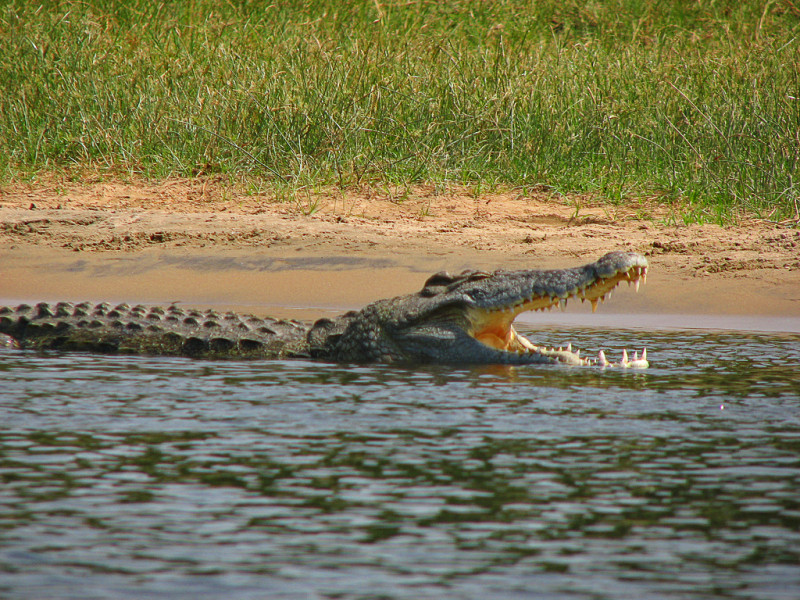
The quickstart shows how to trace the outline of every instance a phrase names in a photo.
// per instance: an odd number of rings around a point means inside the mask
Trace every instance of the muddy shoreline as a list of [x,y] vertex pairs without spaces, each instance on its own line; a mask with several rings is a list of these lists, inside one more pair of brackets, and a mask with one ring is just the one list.
[[583,199],[560,200],[547,196],[526,196],[513,192],[475,197],[464,192],[437,193],[433,189],[419,188],[399,199],[391,191],[366,189],[345,193],[322,192],[285,202],[193,180],[160,183],[87,183],[52,186],[17,185],[0,189],[0,302],[9,303],[43,300],[101,300],[156,303],[177,302],[307,319],[361,306],[374,299],[417,290],[428,275],[439,270],[545,268],[579,265],[615,248],[645,253],[652,264],[647,284],[637,295],[624,289],[594,317],[582,316],[589,309],[579,306],[562,315],[547,315],[550,323],[603,322],[604,315],[640,315],[641,323],[678,322],[703,323],[702,315],[770,319],[775,329],[800,317],[800,231],[751,220],[736,227],[674,225],[664,209],[594,206]]

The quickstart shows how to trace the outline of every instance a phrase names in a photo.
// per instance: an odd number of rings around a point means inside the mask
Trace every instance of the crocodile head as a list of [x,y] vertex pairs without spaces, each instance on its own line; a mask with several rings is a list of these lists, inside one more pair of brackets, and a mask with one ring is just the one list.
[[[610,252],[595,262],[577,268],[546,270],[498,271],[493,273],[466,271],[458,275],[439,273],[430,277],[420,292],[376,302],[359,311],[349,313],[335,320],[320,319],[310,330],[309,339],[312,355],[337,360],[399,362],[509,364],[556,362],[571,364],[609,364],[601,352],[596,361],[582,358],[570,348],[554,349],[536,346],[514,329],[513,320],[522,312],[564,307],[571,298],[589,301],[595,310],[598,302],[606,299],[617,285],[624,281],[637,285],[645,279],[648,263],[644,257],[636,253]],[[624,360],[623,366],[646,366],[646,357]]]

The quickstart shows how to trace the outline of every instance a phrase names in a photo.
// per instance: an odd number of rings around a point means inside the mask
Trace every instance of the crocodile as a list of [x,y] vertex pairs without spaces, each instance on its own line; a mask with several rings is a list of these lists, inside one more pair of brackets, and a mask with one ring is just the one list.
[[[521,312],[565,308],[570,298],[590,302],[594,311],[623,280],[637,289],[646,278],[648,261],[638,253],[615,251],[579,268],[485,272],[471,269],[458,274],[440,272],[429,277],[419,292],[373,302],[360,310],[310,323],[179,307],[58,302],[0,308],[0,333],[10,337],[18,348],[213,358],[254,358],[269,359],[306,358],[345,362],[484,364],[506,364],[561,363],[573,365],[614,366],[601,350],[595,358],[584,358],[570,346],[559,348],[540,347],[516,331],[512,322]],[[647,367],[645,350],[629,359],[626,351],[617,365],[625,367]]]

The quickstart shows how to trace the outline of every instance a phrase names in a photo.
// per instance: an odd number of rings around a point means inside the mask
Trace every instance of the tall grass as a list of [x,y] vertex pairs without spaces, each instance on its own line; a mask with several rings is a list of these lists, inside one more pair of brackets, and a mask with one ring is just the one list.
[[209,0],[170,2],[92,0],[77,2],[0,2],[0,180],[84,165],[153,178],[219,172],[263,178],[277,185],[441,182],[536,187],[562,192],[590,192],[617,203],[645,195],[680,201],[698,218],[724,221],[742,212],[778,219],[796,216],[800,176],[800,10],[790,1],[695,0],[519,1],[374,1],[216,2]]

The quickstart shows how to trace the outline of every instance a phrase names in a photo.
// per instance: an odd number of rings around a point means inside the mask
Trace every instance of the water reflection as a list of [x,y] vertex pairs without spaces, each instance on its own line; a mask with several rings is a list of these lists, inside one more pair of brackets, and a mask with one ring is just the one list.
[[292,361],[263,364],[4,352],[0,357],[2,428],[0,432],[0,591],[4,597],[252,597],[305,598],[529,597],[534,592],[557,598],[694,597],[791,598],[800,587],[800,416],[796,381],[800,381],[800,341],[797,337],[574,331],[568,337],[585,348],[597,348],[612,338],[629,347],[647,346],[654,366],[646,371],[551,367],[521,369],[359,366]]

